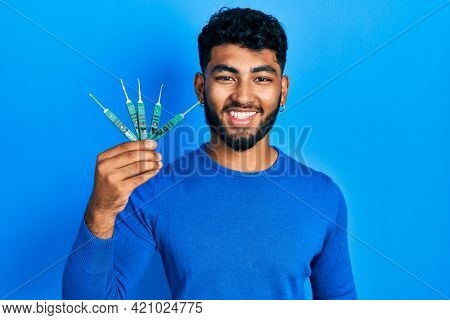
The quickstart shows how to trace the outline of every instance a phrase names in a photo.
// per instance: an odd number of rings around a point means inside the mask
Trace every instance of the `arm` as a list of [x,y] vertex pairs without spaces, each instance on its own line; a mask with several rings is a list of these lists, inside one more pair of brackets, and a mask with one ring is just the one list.
[[122,144],[104,152],[98,156],[95,175],[94,190],[71,251],[66,262],[63,277],[63,299],[121,299],[125,298],[127,290],[139,279],[157,249],[153,235],[151,216],[156,212],[153,204],[152,197],[156,196],[156,188],[154,180],[149,181],[161,168],[161,156],[152,150],[157,146],[149,141],[137,141]]
[[338,187],[334,185],[337,197],[337,211],[334,221],[330,221],[330,227],[327,232],[322,250],[319,255],[314,258],[311,264],[311,277],[310,277],[313,296],[313,299],[357,299],[357,296],[353,276],[348,245],[347,226],[347,209],[344,198]]
[[[143,205],[136,194],[141,188],[132,193],[124,210],[117,215],[112,237],[107,239],[99,238],[93,234],[87,226],[84,218],[83,218],[70,255],[67,260],[63,275],[63,282],[62,299],[125,299],[127,292],[136,282],[141,277],[156,251],[156,245],[153,235],[152,225],[149,217],[146,217],[139,207]],[[147,203],[145,212],[153,211],[154,207],[152,203]],[[147,184],[145,194],[150,194],[150,199],[155,193],[147,188],[153,184]]]

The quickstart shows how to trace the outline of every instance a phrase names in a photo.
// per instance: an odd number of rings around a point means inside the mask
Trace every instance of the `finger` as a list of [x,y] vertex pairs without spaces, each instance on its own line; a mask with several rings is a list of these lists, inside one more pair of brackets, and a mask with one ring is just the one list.
[[159,171],[160,170],[151,170],[153,171],[148,171],[126,180],[124,181],[126,182],[128,187],[131,191],[148,181],[148,180],[156,175]]
[[157,142],[153,140],[140,140],[138,141],[124,142],[101,153],[97,158],[97,162],[103,161],[109,158],[111,158],[117,155],[128,151],[139,150],[154,150],[157,146]]
[[122,181],[133,177],[146,172],[154,170],[158,170],[162,167],[162,163],[157,161],[139,161],[141,162],[136,162],[123,167],[119,169],[113,174],[115,178],[116,178]]
[[138,151],[134,150],[132,151],[128,151],[115,156],[116,157],[109,158],[103,161],[104,164],[107,164],[107,166],[116,169],[118,169],[136,162],[145,161],[162,161],[162,155],[158,152],[151,150],[144,151],[140,150]]

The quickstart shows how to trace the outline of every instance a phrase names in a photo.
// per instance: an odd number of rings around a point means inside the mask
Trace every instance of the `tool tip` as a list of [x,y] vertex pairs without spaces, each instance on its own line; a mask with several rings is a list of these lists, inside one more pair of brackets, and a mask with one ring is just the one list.
[[160,104],[161,97],[163,85],[165,84],[162,84],[160,90],[159,96],[157,104]]
[[141,95],[141,91],[140,82],[139,78],[137,79],[138,85],[138,94],[139,98],[138,103],[143,103]]

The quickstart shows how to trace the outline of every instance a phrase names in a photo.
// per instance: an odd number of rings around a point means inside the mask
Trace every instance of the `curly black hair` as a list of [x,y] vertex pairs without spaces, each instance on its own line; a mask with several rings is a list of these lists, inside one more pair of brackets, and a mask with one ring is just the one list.
[[225,44],[236,44],[249,49],[259,51],[263,49],[270,49],[275,51],[277,61],[281,68],[283,74],[286,62],[287,38],[284,29],[276,18],[260,11],[248,8],[232,8],[222,7],[218,12],[212,15],[207,25],[204,26],[198,37],[198,45],[200,65],[204,74],[207,65],[211,58],[211,51],[214,46]]

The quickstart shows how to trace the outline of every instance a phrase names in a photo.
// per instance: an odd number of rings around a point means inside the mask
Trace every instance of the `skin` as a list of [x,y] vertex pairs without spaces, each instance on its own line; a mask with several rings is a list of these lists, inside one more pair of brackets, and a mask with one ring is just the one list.
[[103,152],[98,155],[96,164],[94,188],[87,207],[84,217],[87,226],[93,234],[99,238],[105,239],[112,238],[116,216],[124,209],[133,190],[147,181],[158,173],[162,166],[162,158],[161,154],[153,150],[157,147],[157,142],[150,140],[144,140],[140,141],[125,142]]
[[[288,77],[282,74],[274,51],[267,49],[257,52],[234,45],[229,44],[213,47],[211,57],[204,74],[196,73],[194,81],[195,89],[198,99],[203,102],[206,96],[209,108],[216,112],[220,120],[227,128],[227,132],[235,137],[247,137],[255,132],[263,120],[281,104],[286,104],[289,81]],[[87,226],[96,237],[109,240],[113,235],[116,216],[125,208],[132,191],[156,175],[162,167],[162,155],[155,151],[157,142],[149,140],[122,143],[99,154],[96,163],[94,187],[84,217]],[[228,146],[212,129],[207,151],[214,160],[223,166],[234,170],[250,172],[265,170],[276,161],[278,154],[269,144],[269,135],[265,136],[250,149],[243,151],[236,151]],[[250,125],[242,127],[236,127],[230,122],[227,113],[230,108],[258,111]],[[217,66],[228,66],[227,70]],[[263,66],[257,70],[253,69]]]
[[[281,74],[281,67],[277,64],[275,50],[264,49],[258,52],[232,44],[226,44],[213,47],[210,60],[207,65],[204,74],[196,73],[194,80],[194,86],[199,101],[204,102],[206,97],[208,107],[213,109],[218,115],[222,123],[227,127],[228,133],[237,136],[248,136],[255,133],[256,129],[267,116],[278,107],[278,100],[281,94],[280,104],[286,104],[289,85],[288,76]],[[247,172],[261,171],[269,167],[277,160],[277,151],[269,145],[269,134],[259,141],[250,149],[243,151],[237,151],[229,147],[211,128],[211,139],[207,149],[208,154],[217,162],[223,166],[235,170]],[[228,118],[227,111],[232,106],[242,111],[255,110],[259,111],[250,125],[244,128],[234,126]],[[267,66],[256,72],[250,72],[256,67]],[[220,68],[221,65],[233,68],[233,69]]]

